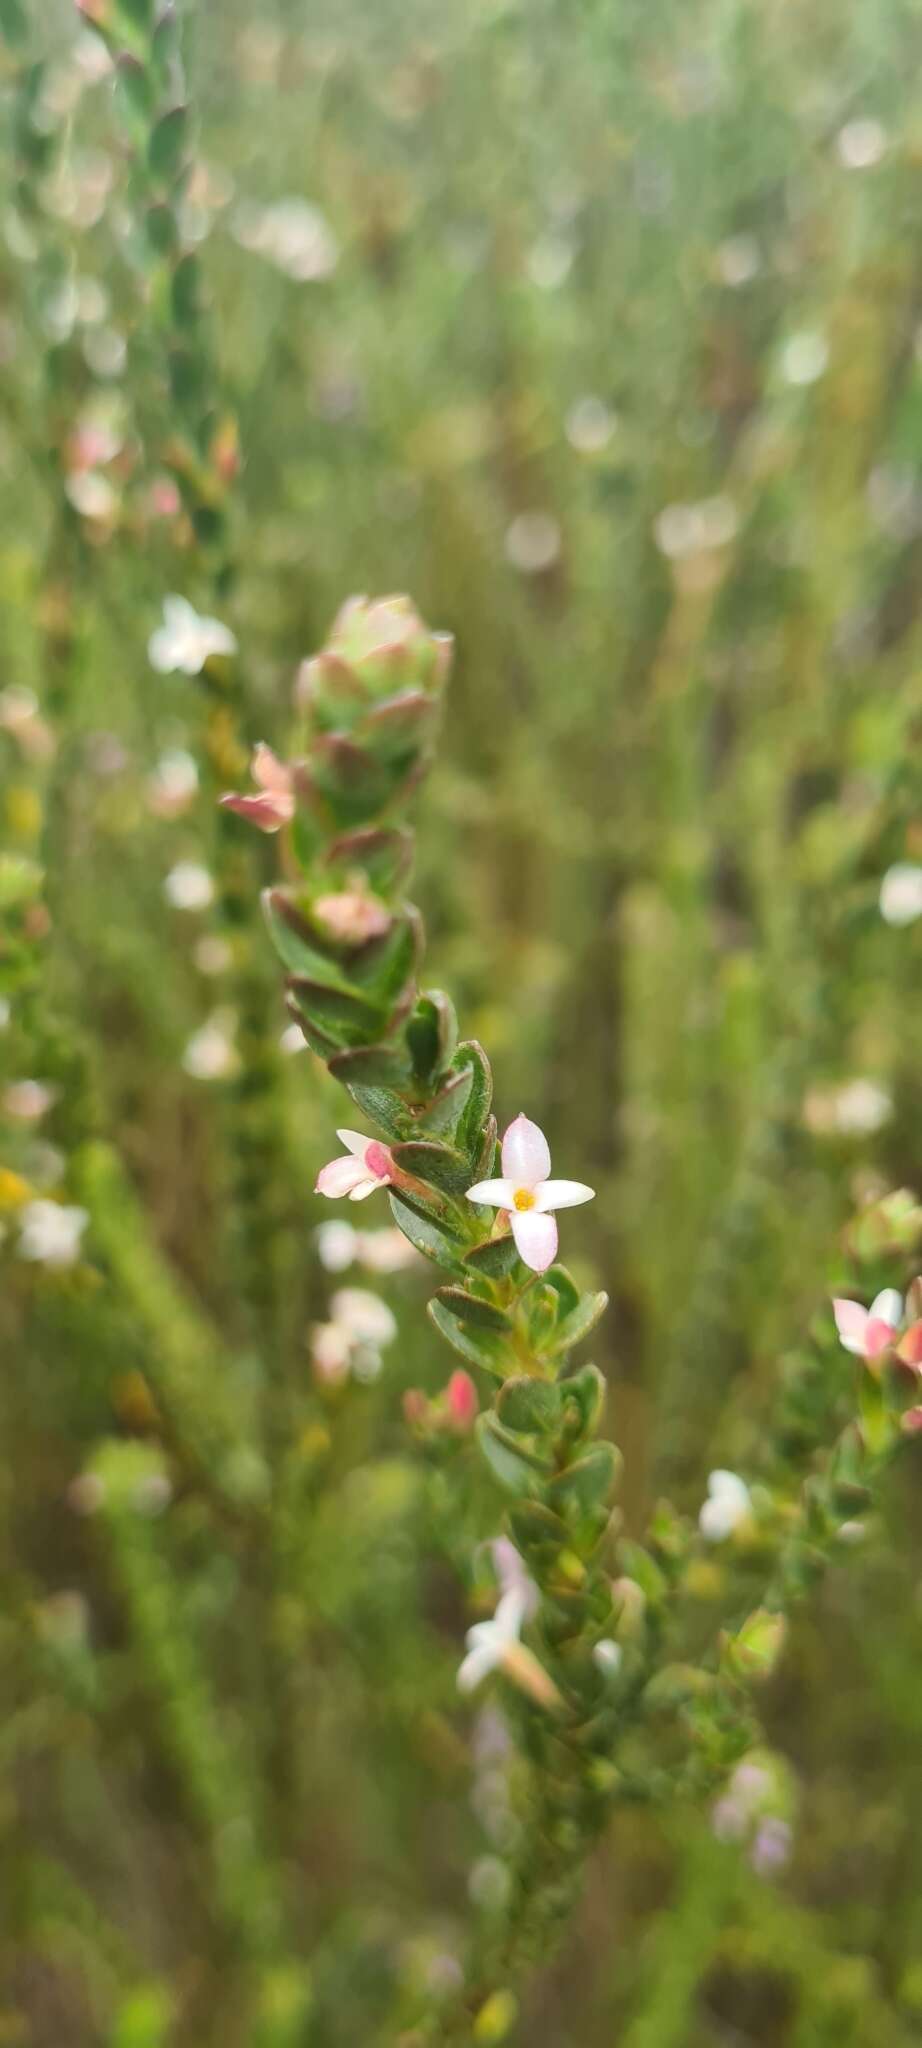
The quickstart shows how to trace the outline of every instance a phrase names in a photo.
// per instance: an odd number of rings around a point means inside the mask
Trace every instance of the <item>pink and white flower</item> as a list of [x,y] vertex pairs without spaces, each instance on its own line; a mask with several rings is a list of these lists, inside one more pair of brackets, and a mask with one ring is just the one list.
[[846,1350],[867,1360],[875,1359],[890,1346],[897,1334],[903,1313],[903,1302],[898,1292],[892,1288],[883,1290],[876,1296],[869,1309],[848,1298],[835,1298],[832,1303],[840,1342]]
[[314,1191],[331,1199],[346,1197],[353,1201],[364,1200],[378,1189],[392,1183],[395,1178],[395,1165],[388,1148],[377,1141],[349,1129],[339,1129],[337,1135],[347,1148],[347,1153],[320,1169]]
[[502,1144],[503,1177],[478,1183],[467,1191],[468,1200],[494,1206],[508,1213],[519,1257],[535,1272],[544,1272],[554,1261],[558,1247],[558,1230],[552,1211],[584,1203],[594,1197],[594,1190],[582,1182],[550,1179],[551,1156],[544,1133],[521,1113],[507,1129]]
[[263,831],[273,833],[293,819],[296,805],[293,773],[290,767],[280,761],[269,746],[261,741],[255,748],[251,763],[251,774],[259,792],[254,795],[232,793],[221,796],[220,805],[243,817]]

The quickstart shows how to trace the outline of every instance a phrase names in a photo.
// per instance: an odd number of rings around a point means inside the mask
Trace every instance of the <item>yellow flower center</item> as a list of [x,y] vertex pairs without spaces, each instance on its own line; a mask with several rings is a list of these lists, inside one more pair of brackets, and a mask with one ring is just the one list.
[[515,1191],[514,1198],[514,1206],[517,1211],[529,1211],[535,1207],[535,1195],[530,1189],[520,1188]]

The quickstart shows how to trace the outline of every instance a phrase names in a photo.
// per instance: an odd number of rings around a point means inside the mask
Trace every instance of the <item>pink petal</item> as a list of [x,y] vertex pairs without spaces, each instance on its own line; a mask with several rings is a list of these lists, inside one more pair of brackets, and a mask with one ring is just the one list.
[[260,789],[290,798],[292,794],[292,777],[290,769],[280,761],[269,746],[261,742],[255,748],[251,764],[251,775]]
[[515,1185],[511,1180],[497,1178],[477,1183],[467,1191],[467,1199],[476,1203],[483,1203],[497,1207],[510,1208],[514,1205]]
[[536,1205],[539,1211],[548,1212],[582,1204],[594,1198],[595,1191],[586,1184],[568,1180],[546,1180],[536,1191]]
[[557,1227],[553,1216],[535,1210],[527,1211],[512,1210],[510,1214],[512,1232],[520,1258],[534,1271],[543,1273],[553,1262],[557,1253],[558,1237]]
[[518,1186],[533,1189],[549,1175],[551,1162],[549,1149],[543,1131],[521,1113],[507,1129],[502,1142],[502,1163],[504,1177]]
[[394,1171],[394,1162],[389,1149],[374,1139],[366,1146],[364,1158],[366,1169],[380,1182],[386,1182],[392,1178]]
[[367,1170],[363,1162],[351,1156],[336,1159],[321,1169],[316,1181],[315,1192],[332,1199],[340,1198],[351,1194],[356,1187],[368,1178]]
[[282,797],[271,794],[251,796],[236,794],[226,794],[219,799],[220,805],[251,822],[266,832],[277,832],[284,823],[289,822],[293,812],[293,802],[286,803]]
[[898,1355],[903,1362],[914,1368],[922,1367],[922,1319],[911,1325],[905,1334],[898,1348]]
[[862,1305],[846,1298],[835,1298],[832,1303],[839,1337],[843,1347],[855,1355],[864,1356],[868,1322],[868,1313]]
[[878,1357],[891,1343],[896,1333],[893,1326],[879,1318],[869,1317],[865,1335],[865,1355],[869,1360]]
[[337,1129],[337,1136],[350,1153],[364,1160],[367,1149],[371,1141],[368,1136],[349,1129]]

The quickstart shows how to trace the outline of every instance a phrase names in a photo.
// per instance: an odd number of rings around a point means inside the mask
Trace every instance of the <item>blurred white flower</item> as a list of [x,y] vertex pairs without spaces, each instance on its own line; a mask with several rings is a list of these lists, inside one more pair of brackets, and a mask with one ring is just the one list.
[[883,1128],[893,1115],[893,1101],[888,1089],[867,1078],[859,1077],[838,1087],[811,1090],[804,1102],[804,1119],[808,1129],[819,1135],[868,1136]]
[[884,874],[881,885],[879,903],[881,913],[887,923],[898,927],[908,925],[922,915],[922,865],[907,862],[893,864]]
[[715,270],[720,282],[730,288],[739,288],[748,283],[757,275],[761,266],[761,261],[758,243],[752,235],[741,234],[729,238],[719,245],[715,257]]
[[826,370],[829,360],[829,347],[823,335],[814,331],[803,331],[790,336],[783,346],[780,359],[781,374],[788,383],[795,386],[807,386],[818,380]]
[[541,290],[555,290],[565,282],[573,263],[575,252],[574,244],[569,237],[558,232],[550,231],[538,239],[529,253],[527,260],[528,275],[532,283]]
[[238,1057],[234,1041],[234,1021],[230,1013],[216,1010],[205,1022],[187,1043],[182,1059],[183,1068],[193,1078],[207,1081],[228,1078],[237,1071]]
[[327,1271],[339,1273],[346,1270],[358,1257],[359,1234],[349,1222],[332,1221],[319,1226],[315,1233],[320,1262]]
[[211,656],[232,655],[238,650],[236,638],[229,628],[216,619],[199,615],[186,599],[175,594],[166,596],[163,603],[163,624],[149,637],[148,656],[152,667],[159,673],[181,672],[191,676],[198,675]]
[[83,517],[91,521],[104,522],[113,518],[118,508],[117,493],[107,478],[93,469],[73,472],[65,481],[65,492],[74,509]]
[[505,535],[505,552],[511,565],[524,574],[539,574],[551,568],[561,553],[561,531],[557,519],[545,512],[533,511],[519,514],[512,521]]
[[519,1648],[519,1636],[526,1614],[526,1605],[523,1593],[514,1587],[501,1597],[492,1620],[475,1624],[466,1634],[467,1652],[458,1671],[457,1680],[459,1689],[464,1692],[473,1691],[492,1671],[505,1665],[511,1648]]
[[26,1123],[37,1122],[57,1100],[58,1091],[48,1084],[33,1078],[28,1078],[10,1083],[3,1094],[2,1105],[4,1113],[15,1120]]
[[848,169],[862,169],[871,167],[880,161],[886,149],[887,143],[886,131],[880,122],[875,119],[865,117],[852,120],[845,124],[839,132],[836,145],[841,162]]
[[378,1296],[364,1289],[344,1288],[335,1292],[330,1303],[332,1318],[339,1327],[345,1330],[353,1342],[384,1346],[392,1342],[397,1334],[397,1324],[391,1310]]
[[392,1274],[411,1266],[420,1264],[421,1256],[398,1228],[394,1226],[358,1233],[357,1259],[371,1272],[383,1274]]
[[283,1029],[279,1039],[280,1050],[287,1056],[294,1056],[306,1050],[306,1041],[300,1025],[294,1021]]
[[611,1638],[603,1638],[596,1643],[592,1651],[593,1661],[606,1677],[614,1676],[621,1664],[623,1653],[621,1645]]
[[600,396],[587,394],[574,402],[567,412],[565,423],[566,436],[572,447],[582,454],[597,454],[610,442],[617,426],[617,416]]
[[654,521],[654,533],[657,544],[663,554],[673,559],[706,552],[727,545],[734,538],[738,528],[738,516],[733,502],[723,494],[693,503],[678,503],[666,506]]
[[708,1495],[699,1512],[699,1531],[707,1542],[720,1542],[726,1540],[752,1516],[752,1505],[750,1493],[743,1480],[733,1472],[718,1468],[710,1474],[708,1480]]
[[289,197],[263,208],[247,203],[239,207],[234,218],[234,235],[242,246],[262,256],[295,281],[301,283],[322,281],[333,273],[339,260],[339,246],[328,221],[318,208],[298,197]]
[[19,1256],[24,1259],[60,1268],[73,1264],[79,1256],[80,1240],[89,1220],[88,1212],[80,1207],[63,1205],[50,1200],[39,1199],[25,1205],[19,1212],[20,1236],[18,1247]]
[[199,972],[208,977],[215,977],[227,972],[233,961],[233,949],[228,940],[216,934],[205,933],[196,943],[193,955],[195,965]]
[[187,911],[199,911],[207,908],[214,898],[214,884],[211,875],[203,865],[194,861],[186,860],[177,863],[166,876],[163,887],[168,902],[175,908]]
[[155,765],[147,784],[149,805],[155,815],[170,818],[180,815],[188,806],[196,794],[199,778],[197,765],[192,755],[186,749],[176,748],[165,751]]

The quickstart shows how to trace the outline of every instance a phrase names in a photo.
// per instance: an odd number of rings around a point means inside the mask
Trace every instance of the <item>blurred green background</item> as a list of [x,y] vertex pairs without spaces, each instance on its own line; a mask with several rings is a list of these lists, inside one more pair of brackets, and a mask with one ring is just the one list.
[[[170,805],[161,788],[202,742],[200,685],[150,668],[146,648],[172,590],[230,623],[240,644],[246,730],[285,749],[295,672],[348,592],[404,589],[459,645],[442,747],[420,806],[416,895],[430,927],[429,971],[494,1058],[500,1108],[544,1123],[560,1170],[592,1181],[599,1199],[565,1234],[566,1256],[613,1296],[595,1351],[608,1376],[630,1527],[662,1490],[696,1510],[709,1467],[757,1459],[783,1354],[820,1306],[855,1199],[918,1179],[920,919],[881,914],[883,877],[922,862],[920,628],[922,589],[922,11],[915,0],[697,0],[276,1],[186,5],[186,51],[201,157],[186,207],[214,297],[216,362],[244,455],[233,497],[233,573],[215,593],[163,486],[170,415],[131,238],[125,163],[98,57],[66,7],[31,5],[3,58],[6,216],[0,255],[0,730],[7,931],[21,933],[22,862],[34,861],[40,910],[9,949],[0,1128],[2,1415],[0,1530],[4,1879],[0,2045],[54,2048],[400,2043],[401,1986],[451,1976],[463,1917],[487,1900],[503,1845],[453,1680],[468,1611],[451,1559],[454,1467],[420,1457],[403,1422],[401,1391],[447,1378],[428,1338],[423,1272],[376,1280],[400,1326],[373,1383],[322,1384],[308,1342],[336,1284],[318,1257],[317,1226],[333,1213],[309,1194],[342,1104],[312,1056],[277,1049],[287,1019],[254,898],[273,851],[245,847],[243,936],[163,887],[183,861],[212,869],[217,829],[207,778]],[[520,2038],[547,2048],[902,2048],[922,2033],[921,1519],[903,1472],[883,1532],[800,1623],[766,1717],[799,1789],[791,1866],[766,1882],[698,1816],[622,1814],[593,1864],[577,1924],[527,1992]],[[15,1216],[23,1185],[89,1209],[81,1260],[61,1272],[18,1255]],[[274,1551],[247,1540],[256,1412],[269,1419]],[[232,1458],[240,1517],[207,1484],[218,1455]],[[237,946],[249,946],[248,1013],[234,1009]],[[252,1032],[260,1033],[258,1116],[247,1108]],[[188,1051],[210,1023],[214,1076]],[[20,1087],[32,1078],[51,1091],[39,1115]]]

